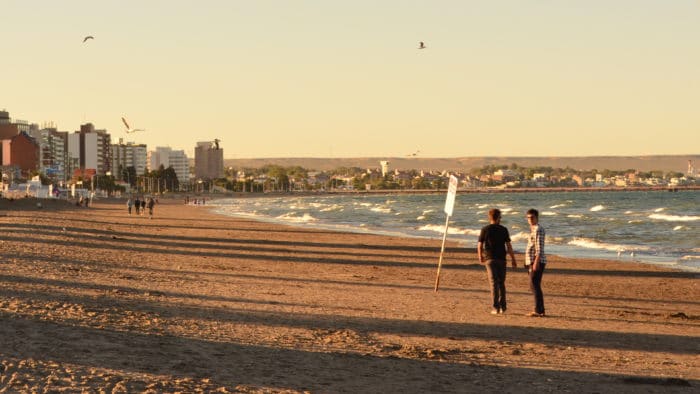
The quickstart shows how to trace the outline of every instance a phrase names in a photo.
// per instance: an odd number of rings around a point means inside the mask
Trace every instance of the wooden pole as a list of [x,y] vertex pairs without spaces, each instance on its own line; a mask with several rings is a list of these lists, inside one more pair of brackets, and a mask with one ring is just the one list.
[[439,286],[440,272],[445,246],[450,216],[448,215],[447,215],[444,234],[443,236],[441,249],[439,259],[435,283],[434,291],[437,292]]

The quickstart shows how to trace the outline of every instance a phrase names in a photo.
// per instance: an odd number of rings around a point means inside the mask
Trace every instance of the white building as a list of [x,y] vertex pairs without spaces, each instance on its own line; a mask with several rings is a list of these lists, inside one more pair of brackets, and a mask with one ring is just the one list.
[[137,176],[144,174],[147,167],[147,146],[144,144],[137,144],[133,142],[124,143],[120,137],[119,144],[111,145],[112,172],[118,179],[122,179],[122,171],[129,167],[134,167]]
[[387,175],[389,172],[389,161],[380,161],[380,163],[382,174],[383,177]]
[[84,174],[94,171],[97,175],[102,175],[111,170],[111,152],[110,148],[111,142],[111,136],[104,130],[96,130],[90,122],[81,126],[81,130],[68,135],[68,155],[69,159],[77,159],[78,163],[78,167]]
[[148,167],[150,171],[157,170],[161,165],[165,168],[172,166],[177,176],[178,182],[183,183],[183,184],[189,182],[190,177],[189,164],[189,159],[183,150],[174,150],[169,147],[157,147],[153,150],[148,152]]

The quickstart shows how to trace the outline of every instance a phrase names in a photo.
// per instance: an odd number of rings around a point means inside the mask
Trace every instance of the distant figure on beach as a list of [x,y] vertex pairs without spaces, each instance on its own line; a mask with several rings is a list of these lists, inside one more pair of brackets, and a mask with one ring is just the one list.
[[139,198],[137,197],[136,196],[134,203],[135,210],[135,214],[138,215],[140,214],[140,210],[141,202]]
[[152,219],[153,215],[154,205],[155,207],[155,201],[153,197],[152,197],[150,198],[149,199],[147,205],[149,212],[149,219]]
[[482,228],[478,239],[477,252],[480,263],[485,265],[489,281],[493,308],[490,314],[501,314],[505,313],[507,309],[505,279],[506,281],[506,254],[510,255],[513,269],[517,267],[515,256],[512,247],[508,229],[500,224],[501,216],[501,211],[498,209],[491,209],[488,213],[490,224]]
[[146,197],[142,197],[141,202],[141,211],[142,215],[145,215],[146,206],[147,202],[145,198]]
[[530,281],[530,288],[534,297],[534,311],[529,313],[528,316],[535,317],[545,317],[545,310],[541,283],[546,264],[545,243],[545,230],[539,223],[539,212],[535,209],[529,209],[526,215],[530,228],[530,234],[526,251],[526,261],[525,263],[528,268],[528,272]]
[[131,215],[132,211],[132,205],[133,203],[130,197],[127,201],[128,214]]

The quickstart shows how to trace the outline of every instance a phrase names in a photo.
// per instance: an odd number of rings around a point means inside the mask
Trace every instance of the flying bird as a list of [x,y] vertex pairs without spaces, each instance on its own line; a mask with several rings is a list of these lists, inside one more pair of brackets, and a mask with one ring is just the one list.
[[425,42],[420,41],[422,42],[419,42],[419,46],[418,49],[425,49],[427,48],[424,43]]
[[94,39],[94,37],[90,35],[86,36],[83,40],[83,44],[84,43],[88,40],[90,39]]
[[132,129],[129,125],[124,117],[121,118],[126,128],[126,133],[131,133],[139,131],[145,131],[145,129]]
[[418,149],[416,152],[409,154],[406,156],[412,157],[416,157],[420,151]]

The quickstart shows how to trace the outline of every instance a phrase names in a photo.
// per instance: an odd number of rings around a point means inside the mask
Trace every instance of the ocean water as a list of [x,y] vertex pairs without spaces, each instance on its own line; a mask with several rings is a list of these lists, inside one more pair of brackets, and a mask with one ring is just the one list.
[[[700,191],[667,192],[663,191],[633,192],[555,192],[533,193],[483,193],[457,194],[453,215],[450,219],[447,239],[469,247],[475,247],[480,228],[488,224],[487,211],[491,208],[500,208],[503,214],[501,223],[509,229],[514,249],[521,252],[525,250],[529,229],[525,216],[526,209],[535,208],[540,212],[540,222],[546,229],[546,253],[572,257],[592,257],[669,266],[683,270],[700,272]],[[373,194],[369,195],[346,195],[292,196],[220,199],[212,201],[211,205],[217,213],[286,224],[335,230],[414,237],[434,238],[439,249],[447,215],[443,212],[446,194]]]

